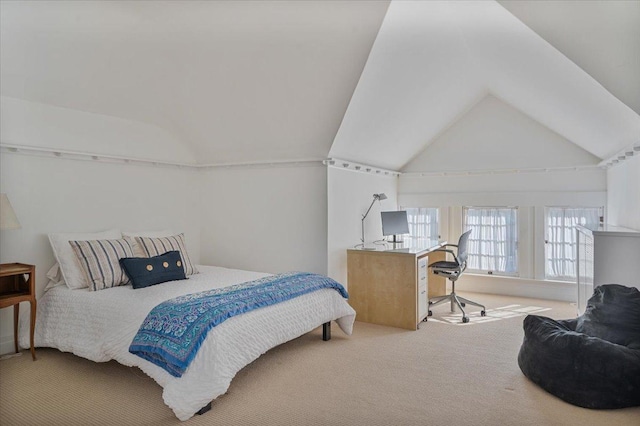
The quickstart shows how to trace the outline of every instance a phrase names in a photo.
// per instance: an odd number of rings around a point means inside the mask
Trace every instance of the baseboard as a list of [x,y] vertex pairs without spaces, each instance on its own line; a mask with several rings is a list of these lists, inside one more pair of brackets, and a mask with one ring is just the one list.
[[577,301],[577,291],[576,284],[571,282],[549,281],[498,276],[465,274],[456,282],[456,289],[459,291],[464,291],[505,295],[571,302]]
[[10,354],[15,352],[14,342],[13,335],[9,335],[11,336],[0,336],[0,355]]

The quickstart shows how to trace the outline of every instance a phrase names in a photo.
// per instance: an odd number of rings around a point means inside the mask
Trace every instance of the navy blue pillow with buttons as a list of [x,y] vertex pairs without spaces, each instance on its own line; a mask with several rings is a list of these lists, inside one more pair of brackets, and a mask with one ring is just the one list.
[[167,252],[163,254],[148,258],[121,258],[119,262],[132,283],[134,289],[144,288],[169,281],[180,280],[186,279],[184,268],[180,254],[178,250]]

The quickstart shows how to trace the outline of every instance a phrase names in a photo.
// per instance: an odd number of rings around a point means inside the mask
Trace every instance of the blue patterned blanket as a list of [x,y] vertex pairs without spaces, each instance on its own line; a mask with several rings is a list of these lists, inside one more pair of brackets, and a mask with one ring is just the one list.
[[180,377],[186,370],[211,329],[232,317],[256,309],[279,303],[324,288],[333,288],[345,298],[349,297],[343,286],[330,278],[317,274],[292,272],[267,277],[241,284],[182,296],[163,302],[152,309],[140,327],[130,346],[129,351],[161,367],[175,377]]

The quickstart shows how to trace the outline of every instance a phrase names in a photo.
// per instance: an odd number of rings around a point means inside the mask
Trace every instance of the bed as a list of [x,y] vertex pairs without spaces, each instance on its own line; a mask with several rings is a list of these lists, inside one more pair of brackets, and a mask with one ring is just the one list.
[[[180,420],[186,420],[206,407],[217,397],[225,393],[237,372],[270,349],[304,334],[334,319],[345,334],[351,335],[355,312],[338,292],[332,289],[323,289],[231,318],[211,329],[192,362],[181,378],[175,377],[160,367],[129,352],[129,346],[148,313],[158,304],[179,296],[256,280],[269,274],[207,266],[198,266],[199,274],[191,275],[188,280],[168,282],[133,291],[130,285],[116,287],[101,291],[90,291],[86,289],[70,289],[64,285],[49,288],[38,301],[37,323],[35,329],[35,346],[52,347],[98,362],[114,360],[124,365],[138,367],[162,387],[164,401]],[[20,342],[23,347],[29,347],[28,324],[22,322],[20,332]]]

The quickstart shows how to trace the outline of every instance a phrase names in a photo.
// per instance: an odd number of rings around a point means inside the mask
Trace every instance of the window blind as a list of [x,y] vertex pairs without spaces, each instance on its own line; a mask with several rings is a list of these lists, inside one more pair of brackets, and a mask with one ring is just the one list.
[[469,269],[494,273],[511,274],[517,274],[518,270],[517,246],[518,242],[517,228],[517,208],[507,207],[486,208],[464,207],[463,214],[464,231],[472,229],[469,240],[467,265]]
[[576,225],[583,225],[591,228],[598,226],[604,208],[592,207],[583,208],[579,207],[547,207],[545,221],[545,274],[547,278],[565,280],[574,280],[576,276]]
[[403,208],[407,213],[407,217],[409,228],[409,235],[404,236],[403,238],[411,243],[411,245],[420,245],[429,241],[438,240],[439,238],[439,208],[420,208]]

